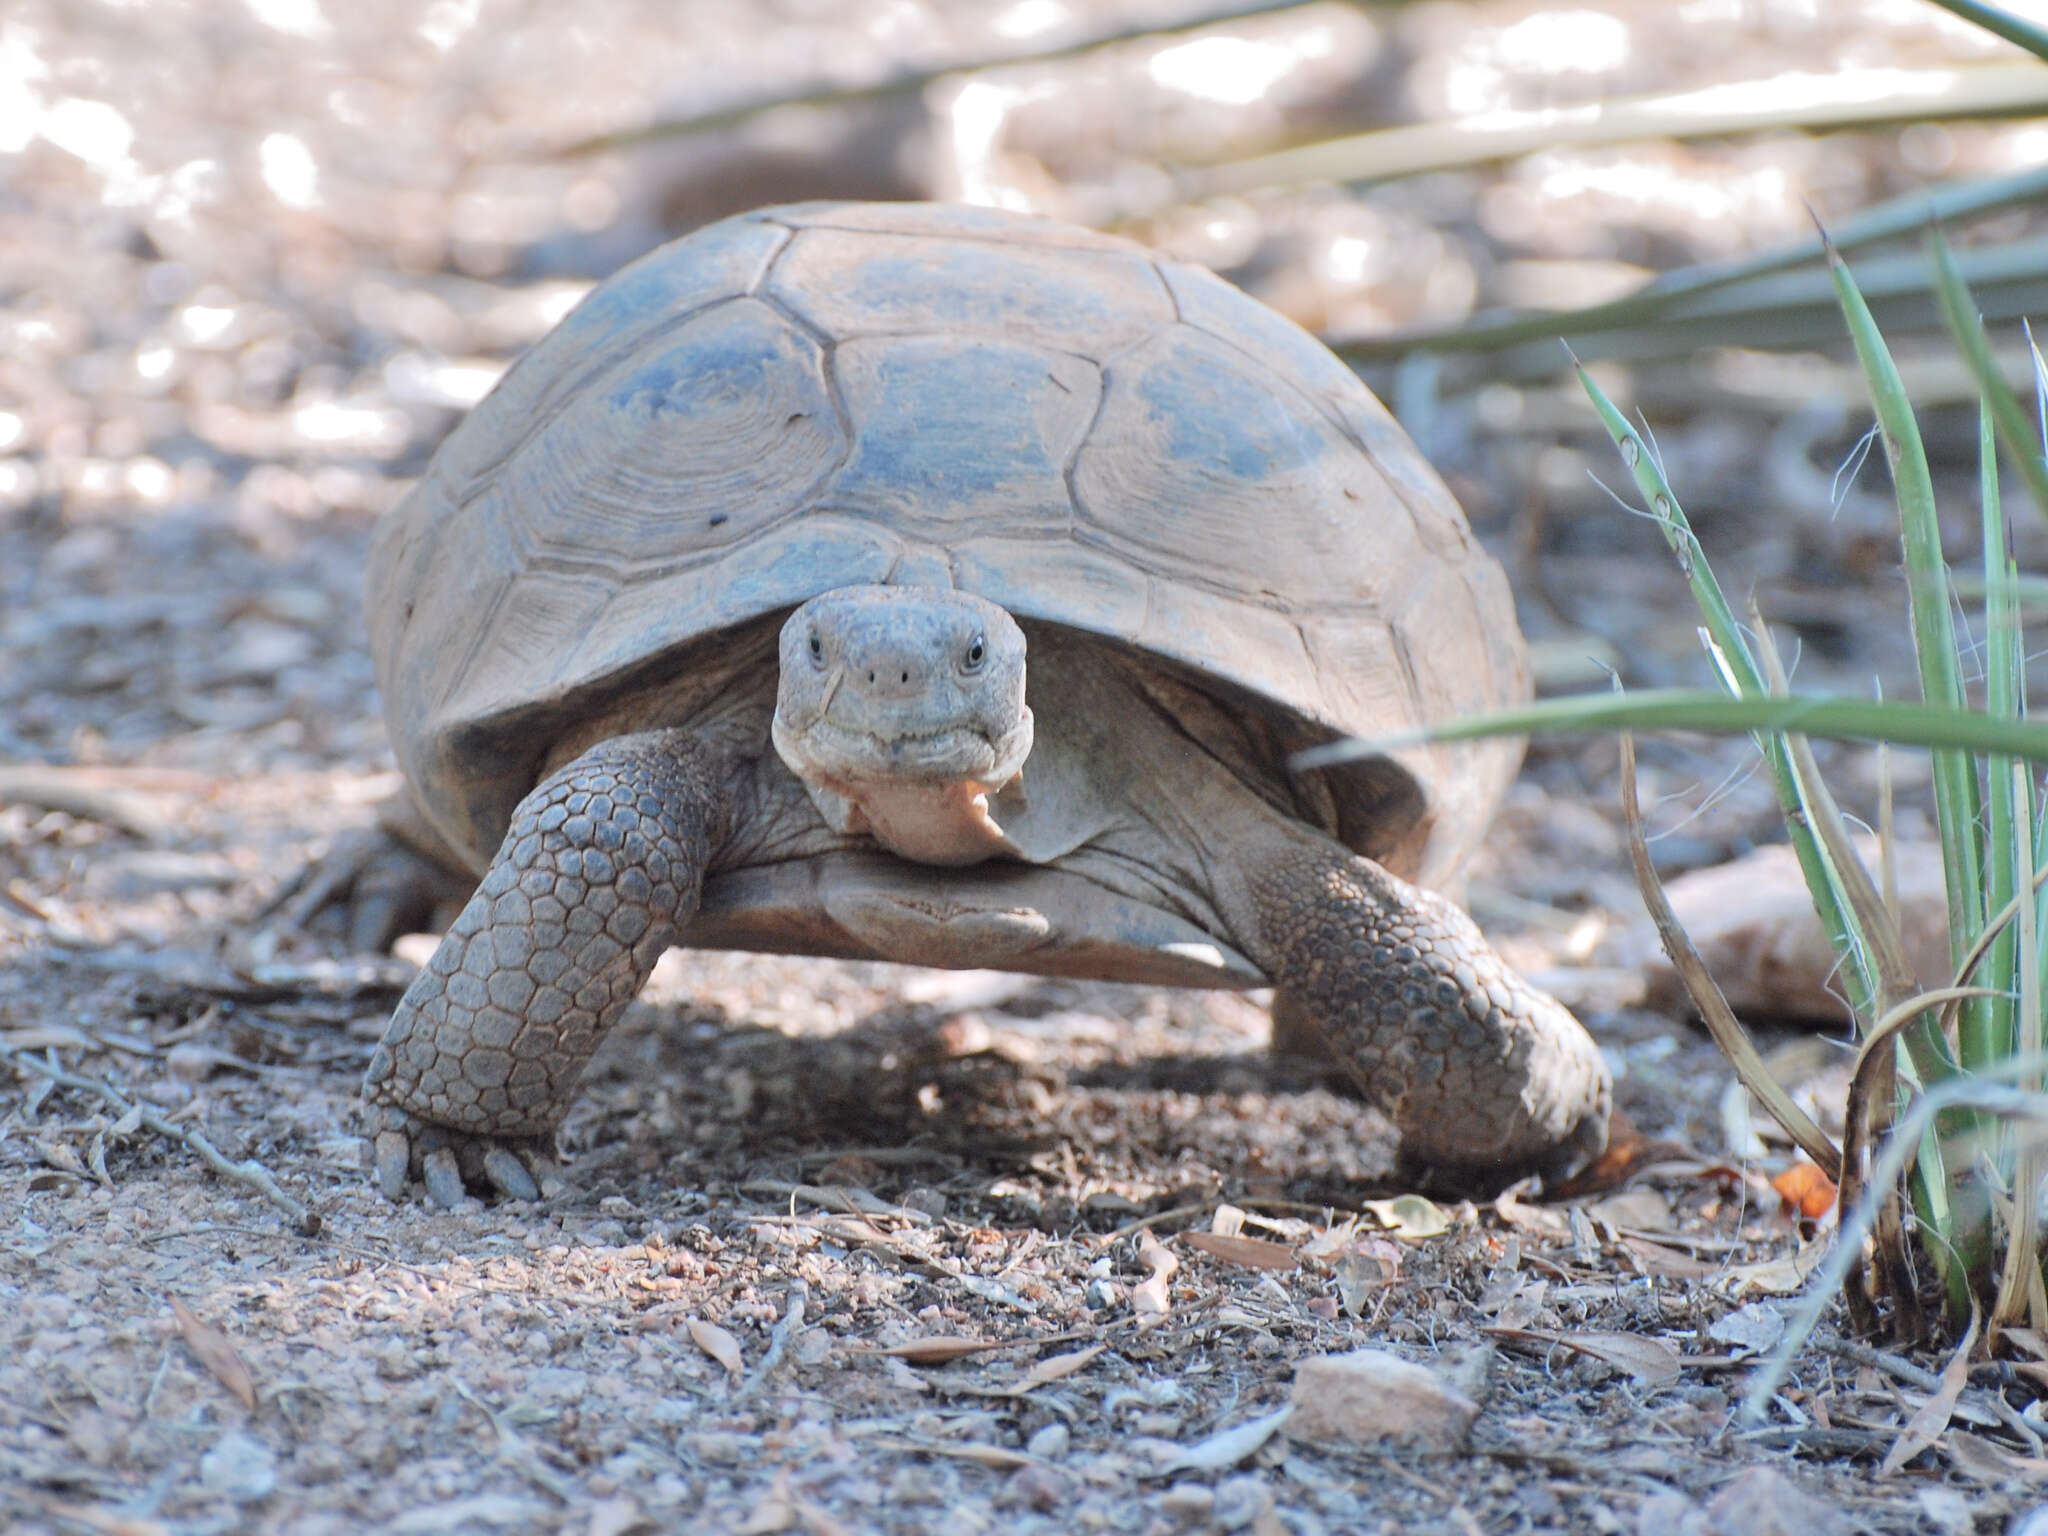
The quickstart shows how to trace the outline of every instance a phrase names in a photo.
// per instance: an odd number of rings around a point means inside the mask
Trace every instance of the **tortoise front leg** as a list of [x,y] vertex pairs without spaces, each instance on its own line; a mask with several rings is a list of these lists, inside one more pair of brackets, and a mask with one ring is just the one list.
[[363,1092],[374,1116],[374,1165],[379,1188],[397,1200],[410,1176],[421,1176],[436,1203],[453,1206],[468,1185],[489,1184],[514,1197],[537,1198],[536,1174],[550,1172],[553,1138],[589,1058],[697,905],[707,864],[726,834],[732,814],[719,756],[689,732],[668,729],[606,740],[538,785],[518,807],[496,858],[429,963],[406,991],[366,1072]]
[[1611,1077],[1596,1045],[1570,1012],[1509,969],[1462,910],[1306,828],[1277,828],[1225,878],[1245,946],[1275,982],[1285,1025],[1314,1031],[1401,1132],[1403,1161],[1467,1171],[1568,1173],[1605,1148]]

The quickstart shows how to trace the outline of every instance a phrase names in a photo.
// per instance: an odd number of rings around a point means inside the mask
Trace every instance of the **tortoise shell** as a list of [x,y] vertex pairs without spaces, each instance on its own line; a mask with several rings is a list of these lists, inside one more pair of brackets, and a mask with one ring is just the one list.
[[[373,650],[395,753],[430,819],[481,867],[556,744],[595,717],[632,718],[637,697],[688,713],[677,678],[714,682],[730,666],[774,667],[773,650],[743,638],[819,592],[856,582],[954,586],[999,602],[1018,617],[1092,635],[1270,723],[1278,747],[1393,732],[1526,696],[1525,655],[1505,580],[1420,452],[1349,368],[1307,333],[1205,270],[1098,233],[994,209],[908,204],[803,204],[727,219],[652,252],[596,287],[453,432],[374,542],[368,600]],[[1446,877],[1482,829],[1519,756],[1512,742],[1413,747],[1330,774],[1331,828],[1351,846],[1426,884]]]

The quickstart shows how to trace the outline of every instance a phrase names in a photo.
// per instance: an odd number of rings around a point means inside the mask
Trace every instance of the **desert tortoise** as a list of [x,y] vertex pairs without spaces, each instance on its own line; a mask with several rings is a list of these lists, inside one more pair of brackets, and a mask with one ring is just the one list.
[[1597,1048],[1568,1011],[1509,972],[1461,911],[1423,887],[1446,878],[1481,832],[1519,754],[1503,741],[1428,745],[1310,776],[1289,774],[1289,753],[1342,734],[1380,734],[1525,696],[1525,659],[1505,581],[1418,450],[1349,370],[1310,336],[1204,270],[1043,219],[952,206],[808,204],[730,218],[653,252],[597,287],[454,431],[374,541],[368,604],[378,678],[396,754],[421,808],[484,877],[437,952],[403,998],[367,1073],[379,1183],[396,1196],[414,1173],[445,1203],[470,1184],[527,1196],[590,1054],[670,944],[722,946],[1179,984],[1277,987],[1280,1006],[1348,1066],[1424,1162],[1498,1171],[1575,1166],[1603,1145],[1611,1084]]

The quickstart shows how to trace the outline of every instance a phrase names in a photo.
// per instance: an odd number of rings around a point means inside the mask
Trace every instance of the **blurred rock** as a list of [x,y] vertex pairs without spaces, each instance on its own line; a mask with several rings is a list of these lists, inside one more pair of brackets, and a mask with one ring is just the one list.
[[[1741,1016],[1808,1020],[1836,1026],[1846,1021],[1847,1009],[1836,980],[1837,962],[1803,882],[1796,856],[1788,845],[1770,845],[1727,864],[1688,872],[1665,884],[1671,906],[1734,1011]],[[1949,973],[1945,888],[1939,848],[1931,843],[1905,843],[1895,848],[1901,929],[1908,961],[1923,984],[1945,982]],[[1677,1014],[1695,1011],[1647,919],[1613,939],[1617,964],[1642,966],[1647,976],[1651,1006]],[[1875,882],[1879,860],[1874,840],[1858,845]]]
[[1290,1438],[1313,1444],[1373,1448],[1399,1444],[1438,1454],[1461,1453],[1480,1407],[1433,1371],[1384,1351],[1364,1349],[1308,1359],[1298,1367],[1289,1397],[1295,1411],[1285,1429]]

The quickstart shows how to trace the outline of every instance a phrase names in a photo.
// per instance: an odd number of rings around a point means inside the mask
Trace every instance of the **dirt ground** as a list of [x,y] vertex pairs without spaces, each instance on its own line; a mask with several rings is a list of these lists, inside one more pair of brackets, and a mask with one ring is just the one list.
[[[0,18],[0,1048],[0,1529],[39,1532],[1499,1532],[1998,1531],[2033,1505],[2046,1462],[2024,1372],[1974,1376],[1955,1428],[1895,1473],[1877,1472],[1946,1355],[1873,1353],[1825,1324],[1761,1426],[1737,1420],[1734,1400],[1825,1239],[1786,1214],[1768,1183],[1790,1154],[1757,1140],[1710,1045],[1646,986],[1608,740],[1538,745],[1464,893],[1505,952],[1576,1006],[1610,1054],[1637,1155],[1634,1177],[1566,1202],[1399,1198],[1385,1123],[1315,1064],[1269,1054],[1264,999],[731,954],[671,954],[593,1067],[562,1139],[573,1188],[545,1206],[385,1204],[362,1173],[356,1082],[422,944],[375,956],[281,920],[274,899],[397,786],[364,645],[360,586],[369,533],[462,410],[599,275],[691,220],[794,195],[991,195],[1127,228],[1227,272],[1306,323],[1353,336],[1774,241],[1934,175],[2000,169],[2027,153],[2026,125],[1596,151],[1340,195],[1325,189],[1172,206],[1162,165],[1337,126],[1837,67],[1980,56],[1983,46],[1921,5],[1311,8],[1223,28],[1272,79],[1251,98],[1148,43],[655,143],[565,156],[565,146],[807,83],[842,86],[1187,12],[1170,5],[590,4],[21,0]],[[1828,484],[1867,420],[1838,357],[1723,353],[1689,368],[1613,375],[1644,410],[1727,584],[1781,623],[1814,686],[1911,690],[1882,475]],[[1582,404],[1554,381],[1515,384],[1380,376],[1515,576],[1545,684],[1703,682],[1693,624],[1660,541],[1588,479],[1622,480]],[[1441,1455],[1377,1442],[1378,1419],[1318,1443],[1276,1420],[1307,1361],[1364,1347],[1393,1351],[1478,1407],[1468,1444]],[[1645,742],[1644,783],[1666,872],[1721,864],[1773,835],[1769,796],[1737,744]],[[1823,1114],[1847,1049],[1833,1036],[1764,1034]],[[1927,418],[1947,482],[1966,484],[1969,421],[1957,404]],[[1844,803],[1873,814],[1872,757],[1830,753]],[[1900,758],[1903,831],[1924,831],[1924,769]]]

